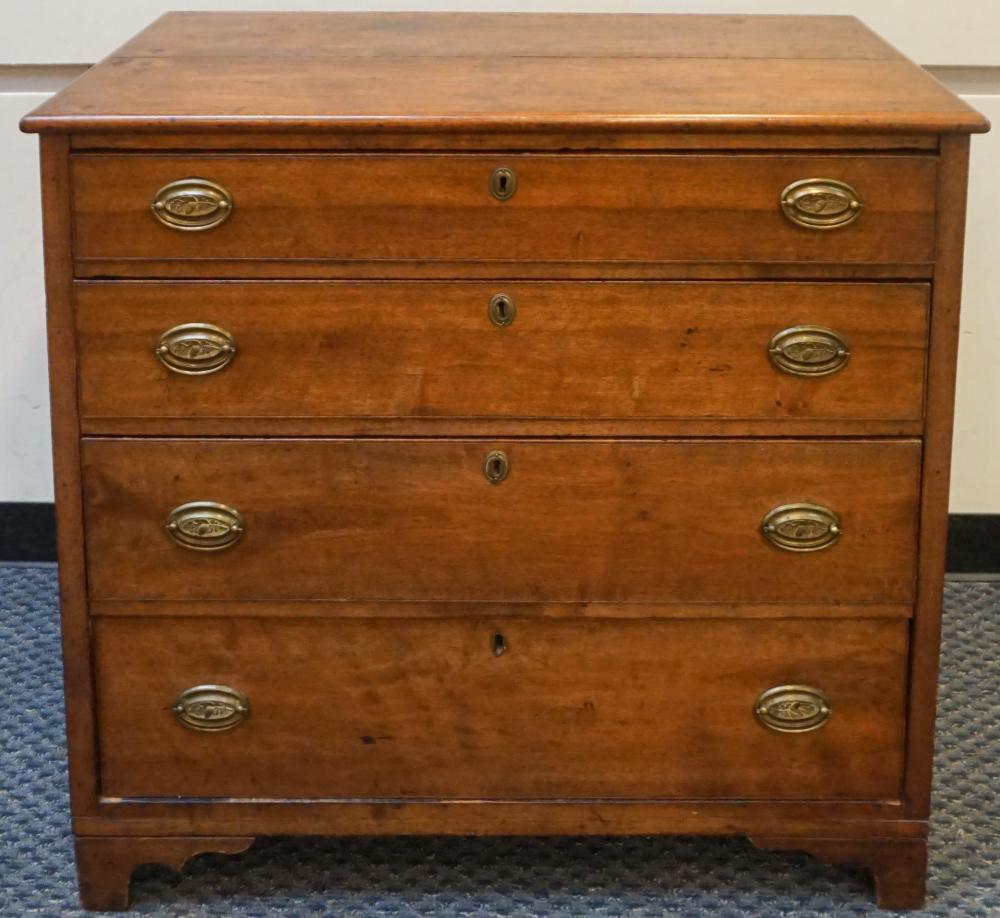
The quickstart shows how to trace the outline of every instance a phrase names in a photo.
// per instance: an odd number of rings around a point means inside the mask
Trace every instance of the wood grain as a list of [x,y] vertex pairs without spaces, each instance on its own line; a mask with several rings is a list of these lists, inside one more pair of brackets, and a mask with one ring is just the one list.
[[664,280],[788,280],[805,282],[827,280],[891,281],[928,280],[933,276],[933,261],[904,264],[861,262],[827,263],[795,262],[624,262],[606,261],[577,262],[555,261],[517,262],[424,261],[419,259],[394,261],[360,260],[201,259],[89,258],[74,258],[75,277],[82,279],[169,279],[186,280],[269,279],[278,280],[307,279],[404,280],[428,279],[453,280],[599,280],[649,281]]
[[899,801],[656,800],[652,801],[581,800],[574,804],[559,800],[332,800],[326,799],[261,801],[248,799],[196,800],[189,798],[140,801],[107,798],[101,802],[100,816],[75,820],[74,830],[85,835],[181,835],[199,833],[294,835],[634,835],[673,834],[732,835],[736,834],[901,837],[927,838],[927,822],[902,819]]
[[939,191],[939,203],[947,202],[939,228],[939,259],[936,269],[932,309],[931,346],[927,390],[928,412],[924,441],[926,452],[922,476],[916,616],[913,625],[913,643],[906,793],[908,814],[920,819],[929,816],[932,784],[934,736],[941,630],[941,607],[945,571],[955,383],[958,352],[961,287],[969,149],[968,138],[948,138],[943,143]]
[[133,870],[140,865],[150,863],[165,864],[179,871],[190,858],[202,853],[241,853],[249,848],[254,838],[218,837],[99,837],[78,835],[75,839],[75,856],[80,892],[81,905],[88,910],[126,910],[130,903],[130,880]]
[[[623,798],[692,797],[888,799],[897,796],[901,777],[907,636],[904,622],[738,622],[404,621],[185,620],[101,619],[95,626],[103,792],[113,796],[416,798]],[[776,733],[757,723],[752,707],[762,690],[787,683],[813,684],[829,693],[834,713],[824,727],[801,736]],[[169,709],[179,691],[205,682],[232,685],[248,696],[251,714],[245,723],[226,733],[203,734],[181,727]],[[491,641],[502,633],[508,649],[495,657]]]
[[[89,433],[104,433],[103,420],[133,420],[210,419],[213,434],[243,434],[246,419],[353,418],[628,420],[633,425],[647,419],[744,419],[794,422],[813,419],[922,420],[929,288],[922,285],[830,284],[573,284],[516,282],[505,284],[332,283],[320,284],[82,283],[75,288],[83,424]],[[847,341],[852,354],[844,369],[828,377],[804,378],[779,371],[768,359],[767,344],[775,333],[804,323],[832,328]],[[237,342],[238,356],[227,369],[207,376],[186,376],[166,369],[152,353],[162,332],[192,322],[210,323],[228,330]],[[512,325],[498,329],[487,317],[487,303],[500,291],[515,301],[517,312]],[[134,432],[157,432],[155,422]]]
[[[475,600],[501,602],[809,601],[814,602],[909,601],[912,597],[920,447],[916,441],[759,441],[229,440],[86,440],[83,448],[90,588],[93,599],[215,599]],[[812,553],[791,553],[774,548],[760,533],[761,518],[775,507],[799,500],[830,506],[840,517],[844,535],[831,549]],[[218,501],[241,511],[247,532],[233,549],[206,553],[179,548],[163,530],[166,516],[173,507],[194,500]],[[500,486],[487,482],[481,468],[487,452],[506,450],[511,473]]]
[[853,17],[606,14],[544,14],[414,12],[385,13],[353,12],[338,13],[278,12],[168,12],[112,54],[112,58],[186,57],[339,58],[460,57],[494,55],[499,58],[564,57],[632,58],[693,58],[900,59],[900,53]]
[[778,150],[818,151],[849,150],[854,152],[875,150],[938,151],[939,139],[936,134],[904,133],[881,134],[781,133],[630,132],[542,131],[475,132],[442,134],[432,130],[349,132],[317,132],[275,133],[244,131],[237,133],[180,133],[169,130],[126,133],[91,131],[69,135],[71,149],[94,151],[119,150],[230,151],[351,150],[356,151],[411,150],[580,151],[643,150],[658,151],[698,150],[752,150],[772,152]]
[[163,18],[118,55],[111,56],[24,120],[24,130],[104,131],[207,130],[313,131],[434,130],[444,134],[454,131],[720,131],[925,132],[986,130],[986,120],[853,19],[843,17],[785,17],[531,16],[450,15],[445,17],[215,14]]
[[[968,138],[989,122],[851,17],[824,17],[170,13],[23,120],[23,130],[46,132],[42,145],[49,336],[72,813],[84,905],[124,908],[131,867],[155,859],[177,864],[200,850],[242,851],[256,834],[750,834],[759,845],[872,868],[886,908],[923,902]],[[172,324],[203,321],[232,326],[240,353],[226,372],[199,380],[169,377],[151,355],[155,337]],[[836,377],[801,381],[773,371],[763,351],[777,324],[834,326],[850,339],[851,363]],[[236,213],[216,232],[183,234],[160,227],[148,210],[154,192],[190,174],[221,181],[235,194]],[[821,176],[855,184],[866,207],[852,226],[826,233],[796,228],[779,213],[778,193],[793,180]],[[816,681],[834,697],[833,719],[815,734],[780,736],[754,722],[752,701],[769,684]],[[172,506],[204,498],[243,510],[248,530],[237,547],[198,555],[173,545],[162,526]],[[801,499],[831,506],[844,535],[830,551],[795,556],[770,547],[758,529],[767,509]],[[181,687],[230,680],[251,695],[252,718],[232,734],[190,734],[169,713]],[[516,297],[520,314],[509,329],[488,326],[485,300],[500,288]],[[498,164],[517,168],[520,191],[505,204],[488,195],[487,176]],[[499,487],[483,480],[482,457],[499,447],[511,456],[511,475]]]
[[[518,262],[795,261],[888,263],[929,261],[933,256],[936,159],[927,155],[574,155],[401,155],[293,154],[196,156],[79,154],[72,156],[75,255],[82,258],[175,259],[239,259]],[[161,225],[149,212],[153,196],[166,184],[192,175],[213,180],[228,189],[235,201],[231,217],[219,227],[203,232],[181,232]],[[854,186],[866,206],[858,221],[830,232],[797,227],[780,212],[779,197],[789,183],[816,176],[835,178]],[[518,191],[508,202],[494,199],[489,190],[489,176],[498,165],[517,171]]]
[[98,796],[93,683],[89,653],[89,631],[79,439],[78,378],[72,296],[70,183],[68,145],[65,137],[49,136],[41,138],[41,178],[44,237],[48,357],[56,514],[56,536],[59,561],[59,593],[71,811],[74,816],[94,815]]

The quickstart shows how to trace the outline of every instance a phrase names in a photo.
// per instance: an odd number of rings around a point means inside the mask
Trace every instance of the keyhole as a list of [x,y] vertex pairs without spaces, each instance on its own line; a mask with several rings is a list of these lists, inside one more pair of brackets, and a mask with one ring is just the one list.
[[490,188],[491,192],[497,199],[502,201],[510,199],[514,195],[517,190],[517,178],[513,170],[507,167],[498,167],[493,171],[490,181]]
[[508,649],[507,641],[502,633],[497,632],[493,634],[491,641],[492,652],[494,656],[500,656]]
[[483,462],[483,471],[484,475],[489,482],[493,484],[498,484],[505,480],[509,472],[509,461],[506,454],[502,451],[497,450],[488,453]]
[[492,298],[489,304],[488,311],[488,315],[492,323],[498,327],[505,327],[509,325],[514,321],[516,314],[516,306],[512,298],[506,294],[499,293]]

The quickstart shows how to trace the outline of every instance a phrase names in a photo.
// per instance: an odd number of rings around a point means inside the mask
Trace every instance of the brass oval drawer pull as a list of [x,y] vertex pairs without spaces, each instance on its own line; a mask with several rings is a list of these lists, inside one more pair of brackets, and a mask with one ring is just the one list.
[[226,685],[205,684],[191,687],[181,692],[173,705],[172,710],[179,723],[190,729],[205,732],[219,732],[232,729],[245,721],[250,713],[248,698],[241,692]]
[[159,222],[173,229],[191,231],[207,230],[223,223],[231,215],[234,204],[232,196],[223,186],[205,179],[192,177],[170,183],[161,188],[155,195],[151,205],[152,212]]
[[808,377],[829,375],[842,369],[851,355],[846,340],[834,330],[820,326],[804,325],[787,328],[777,333],[769,342],[768,353],[773,365],[780,370],[792,375]]
[[167,517],[166,530],[175,542],[185,548],[202,551],[216,551],[230,547],[241,539],[245,531],[242,516],[238,511],[224,504],[207,501],[196,501],[183,504],[173,509]]
[[763,725],[778,732],[795,733],[812,731],[822,726],[830,719],[832,708],[829,697],[820,689],[803,685],[784,685],[771,688],[761,694],[755,704],[754,711],[757,718]]
[[518,187],[518,180],[515,171],[508,167],[497,167],[491,174],[489,186],[492,195],[499,200],[506,201],[513,197]]
[[796,181],[787,186],[781,194],[780,200],[782,211],[789,220],[798,225],[813,229],[831,229],[846,226],[855,221],[862,212],[863,204],[857,191],[847,183],[834,179],[813,178]]
[[762,532],[769,541],[777,547],[788,551],[807,552],[822,550],[833,545],[842,535],[837,515],[826,507],[809,503],[793,503],[779,506],[771,510],[762,520]]
[[509,473],[510,463],[506,453],[499,450],[488,452],[482,465],[484,477],[492,484],[499,484],[506,479]]
[[505,327],[511,325],[516,316],[517,310],[515,300],[506,294],[498,293],[490,301],[488,308],[488,315],[491,322],[498,327]]
[[213,325],[202,323],[190,323],[176,326],[166,331],[160,336],[155,349],[156,357],[171,371],[186,375],[206,375],[224,369],[232,360],[236,353],[235,339],[228,331]]

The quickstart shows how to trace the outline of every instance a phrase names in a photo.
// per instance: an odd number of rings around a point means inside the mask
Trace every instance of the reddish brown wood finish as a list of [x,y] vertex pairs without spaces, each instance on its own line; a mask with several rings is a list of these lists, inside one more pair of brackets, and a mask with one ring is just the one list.
[[463,14],[423,19],[383,15],[218,14],[205,18],[187,15],[166,17],[24,120],[25,130],[188,130],[327,131],[434,130],[445,136],[455,131],[725,131],[925,132],[986,130],[985,120],[851,17],[773,17],[759,22],[750,17],[488,16]]
[[652,151],[715,150],[799,151],[868,150],[937,151],[939,137],[932,135],[894,133],[890,134],[772,133],[748,132],[743,133],[639,132],[530,132],[449,133],[444,142],[439,131],[368,132],[318,132],[286,134],[246,131],[235,133],[176,133],[168,131],[124,133],[95,131],[69,135],[71,149],[90,151],[125,150],[263,151],[267,150],[366,151],[393,150],[488,150],[549,151],[556,149],[575,151],[648,150]]
[[[302,599],[533,602],[791,602],[900,602],[912,599],[920,450],[917,441],[703,441],[257,440],[86,440],[83,447],[90,591],[93,599],[226,600]],[[246,533],[238,544],[221,552],[199,552],[176,546],[163,527],[173,507],[201,499],[227,504],[244,515]],[[798,500],[830,507],[839,517],[844,535],[830,549],[807,553],[780,551],[759,530],[769,510]],[[487,481],[481,466],[491,450],[506,451],[510,475],[498,486]]]
[[[51,132],[42,142],[53,418],[72,807],[84,904],[123,907],[134,864],[244,848],[255,834],[634,834],[665,832],[751,835],[758,844],[871,867],[885,907],[923,902],[968,136],[988,123],[850,17],[769,17],[171,14],[24,120],[25,130]],[[768,370],[771,388],[740,375],[764,356],[743,344],[794,304],[848,328],[855,353],[847,371],[812,388]],[[806,668],[838,687],[834,719],[815,735],[774,738],[786,755],[769,753],[763,726],[743,744],[730,741],[753,719],[725,688],[764,677],[807,680]],[[179,383],[156,369],[148,340],[196,306],[237,325],[244,346],[229,375]],[[168,680],[188,674],[253,683],[254,716],[232,736],[176,738]],[[830,500],[843,509],[844,537],[829,553],[791,558],[765,546],[757,530],[762,498]],[[157,226],[147,205],[161,183],[200,172],[233,185],[238,209],[217,232],[181,235]],[[165,539],[162,514],[192,497],[247,502],[248,536],[231,553],[193,558]],[[823,234],[791,226],[779,213],[777,194],[790,180],[824,174],[857,183],[867,207],[855,225]],[[233,773],[243,799],[121,799],[151,781],[165,794],[225,790],[225,741],[269,736],[302,752],[291,764],[260,743],[255,767]],[[304,697],[318,724],[351,724],[375,742],[336,746],[344,773],[309,767],[325,748],[276,718],[269,697],[291,718]],[[517,287],[518,323],[481,344],[461,294]],[[379,710],[401,735],[436,705],[450,717],[434,748],[412,742],[406,757],[359,726]],[[676,340],[689,326],[715,333],[699,364],[662,362],[653,332]],[[511,202],[492,201],[484,177],[499,164],[516,166],[524,182]],[[498,445],[514,457],[512,478],[493,489],[478,471],[483,451]],[[440,799],[295,797],[301,793],[401,792],[407,774]],[[590,325],[560,325],[558,291],[585,291]],[[657,739],[677,742],[702,768],[653,767]],[[479,667],[481,635],[510,629],[511,650]],[[712,746],[689,720],[696,699],[714,699],[702,722],[720,725]],[[329,374],[319,366],[335,330],[352,350]],[[601,697],[592,721],[568,727],[584,688]],[[335,656],[346,642],[355,655],[345,672],[322,667],[316,646]],[[440,292],[418,321],[403,306],[416,290]],[[309,292],[345,292],[342,312],[325,312]],[[319,685],[337,689],[345,716],[308,694]],[[493,789],[499,794],[542,793],[542,799],[453,798]],[[596,748],[614,768],[591,773],[582,768]],[[484,698],[511,709],[504,723],[489,721]],[[160,707],[132,723],[131,698],[153,705]],[[539,720],[556,728],[526,747]],[[547,769],[518,769],[536,753]],[[261,800],[259,786],[293,795]],[[345,441],[276,440],[340,435]]]
[[957,359],[969,146],[968,137],[942,138],[942,163],[937,200],[948,204],[939,226],[938,261],[934,285],[927,395],[928,412],[924,440],[926,452],[923,469],[919,540],[920,557],[913,637],[910,706],[908,716],[909,741],[906,787],[907,813],[914,818],[927,818],[930,812],[938,667],[941,631],[941,605],[946,556],[948,496],[950,476],[954,394]]
[[[259,259],[403,262],[589,262],[780,261],[901,263],[930,261],[933,256],[936,158],[925,155],[672,155],[429,155],[121,155],[80,153],[72,157],[76,258],[146,260],[143,274],[158,276],[160,260]],[[778,200],[789,183],[818,176],[849,182],[864,202],[864,213],[853,223],[830,232],[796,226],[781,213]],[[150,205],[160,187],[194,175],[223,185],[233,196],[232,216],[217,228],[191,233],[162,226],[151,214]],[[497,201],[488,190],[492,171],[505,166],[517,171],[518,191],[509,201]]]
[[68,143],[63,136],[41,137],[41,181],[43,204],[49,371],[53,445],[54,486],[57,515],[57,544],[59,556],[59,585],[67,732],[71,764],[69,780],[73,815],[94,815],[98,793],[98,754],[95,743],[95,718],[92,674],[89,656],[89,627],[87,604],[86,566],[83,539],[84,527],[80,465],[80,432],[77,405],[77,363],[73,314]]
[[[116,797],[395,798],[536,799],[608,798],[891,799],[898,797],[902,764],[907,625],[896,621],[539,621],[485,616],[476,620],[334,621],[205,619],[101,619],[95,630],[103,793]],[[830,696],[833,713],[828,723],[808,734],[783,734],[766,728],[753,716],[754,703],[764,690],[789,683],[817,686]],[[234,686],[250,700],[247,722],[217,735],[181,727],[169,709],[180,691],[208,682]]]
[[269,835],[624,835],[651,834],[766,835],[793,834],[803,837],[877,837],[926,838],[927,822],[902,819],[899,801],[730,801],[696,800],[629,801],[586,800],[575,805],[564,800],[507,801],[501,800],[326,800],[126,801],[104,798],[98,817],[85,817],[73,822],[78,834],[107,836],[184,835],[196,831],[246,835],[263,825]]
[[[854,418],[875,421],[922,420],[929,288],[924,285],[826,284],[449,283],[286,284],[80,283],[75,289],[81,372],[81,411],[86,432],[102,434],[104,418],[158,423],[161,418],[210,419],[213,434],[244,434],[244,420],[297,418],[554,419],[573,421],[720,418],[785,421],[793,434],[797,420]],[[163,331],[190,322],[207,322],[228,330],[237,342],[238,358],[222,372],[192,377],[167,370],[152,352]],[[848,364],[834,375],[806,378],[777,370],[767,356],[772,335],[805,323],[834,329],[852,349]],[[487,304],[499,292],[508,296],[518,309],[512,325],[498,329],[487,316]]]
[[179,55],[198,58],[237,57],[279,58],[294,57],[366,59],[371,58],[448,58],[493,55],[504,59],[542,58],[553,59],[591,57],[615,59],[705,58],[732,59],[901,60],[901,53],[852,17],[777,16],[545,14],[513,15],[506,13],[345,13],[332,16],[327,13],[197,13],[169,12],[112,54],[112,58],[161,58]]
[[80,900],[83,907],[92,910],[123,910],[128,908],[130,900],[130,878],[134,868],[147,863],[165,864],[179,871],[190,858],[202,853],[216,853],[237,854],[246,851],[253,842],[253,838],[220,837],[91,837],[78,835],[75,839],[76,863],[80,887]]

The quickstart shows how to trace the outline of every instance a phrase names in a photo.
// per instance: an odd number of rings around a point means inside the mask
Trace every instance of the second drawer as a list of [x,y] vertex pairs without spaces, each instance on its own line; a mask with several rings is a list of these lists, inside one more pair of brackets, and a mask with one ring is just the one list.
[[425,419],[464,418],[578,420],[734,419],[793,423],[812,420],[918,421],[922,415],[928,288],[923,284],[739,283],[111,283],[78,283],[76,293],[81,375],[81,411],[85,431],[101,433],[113,422],[118,432],[143,432],[158,419],[218,419],[214,432],[241,434],[247,421],[284,418]]
[[717,441],[247,440],[85,440],[83,455],[90,595],[98,600],[421,600],[505,602],[910,602],[913,588],[920,448],[919,441]]

